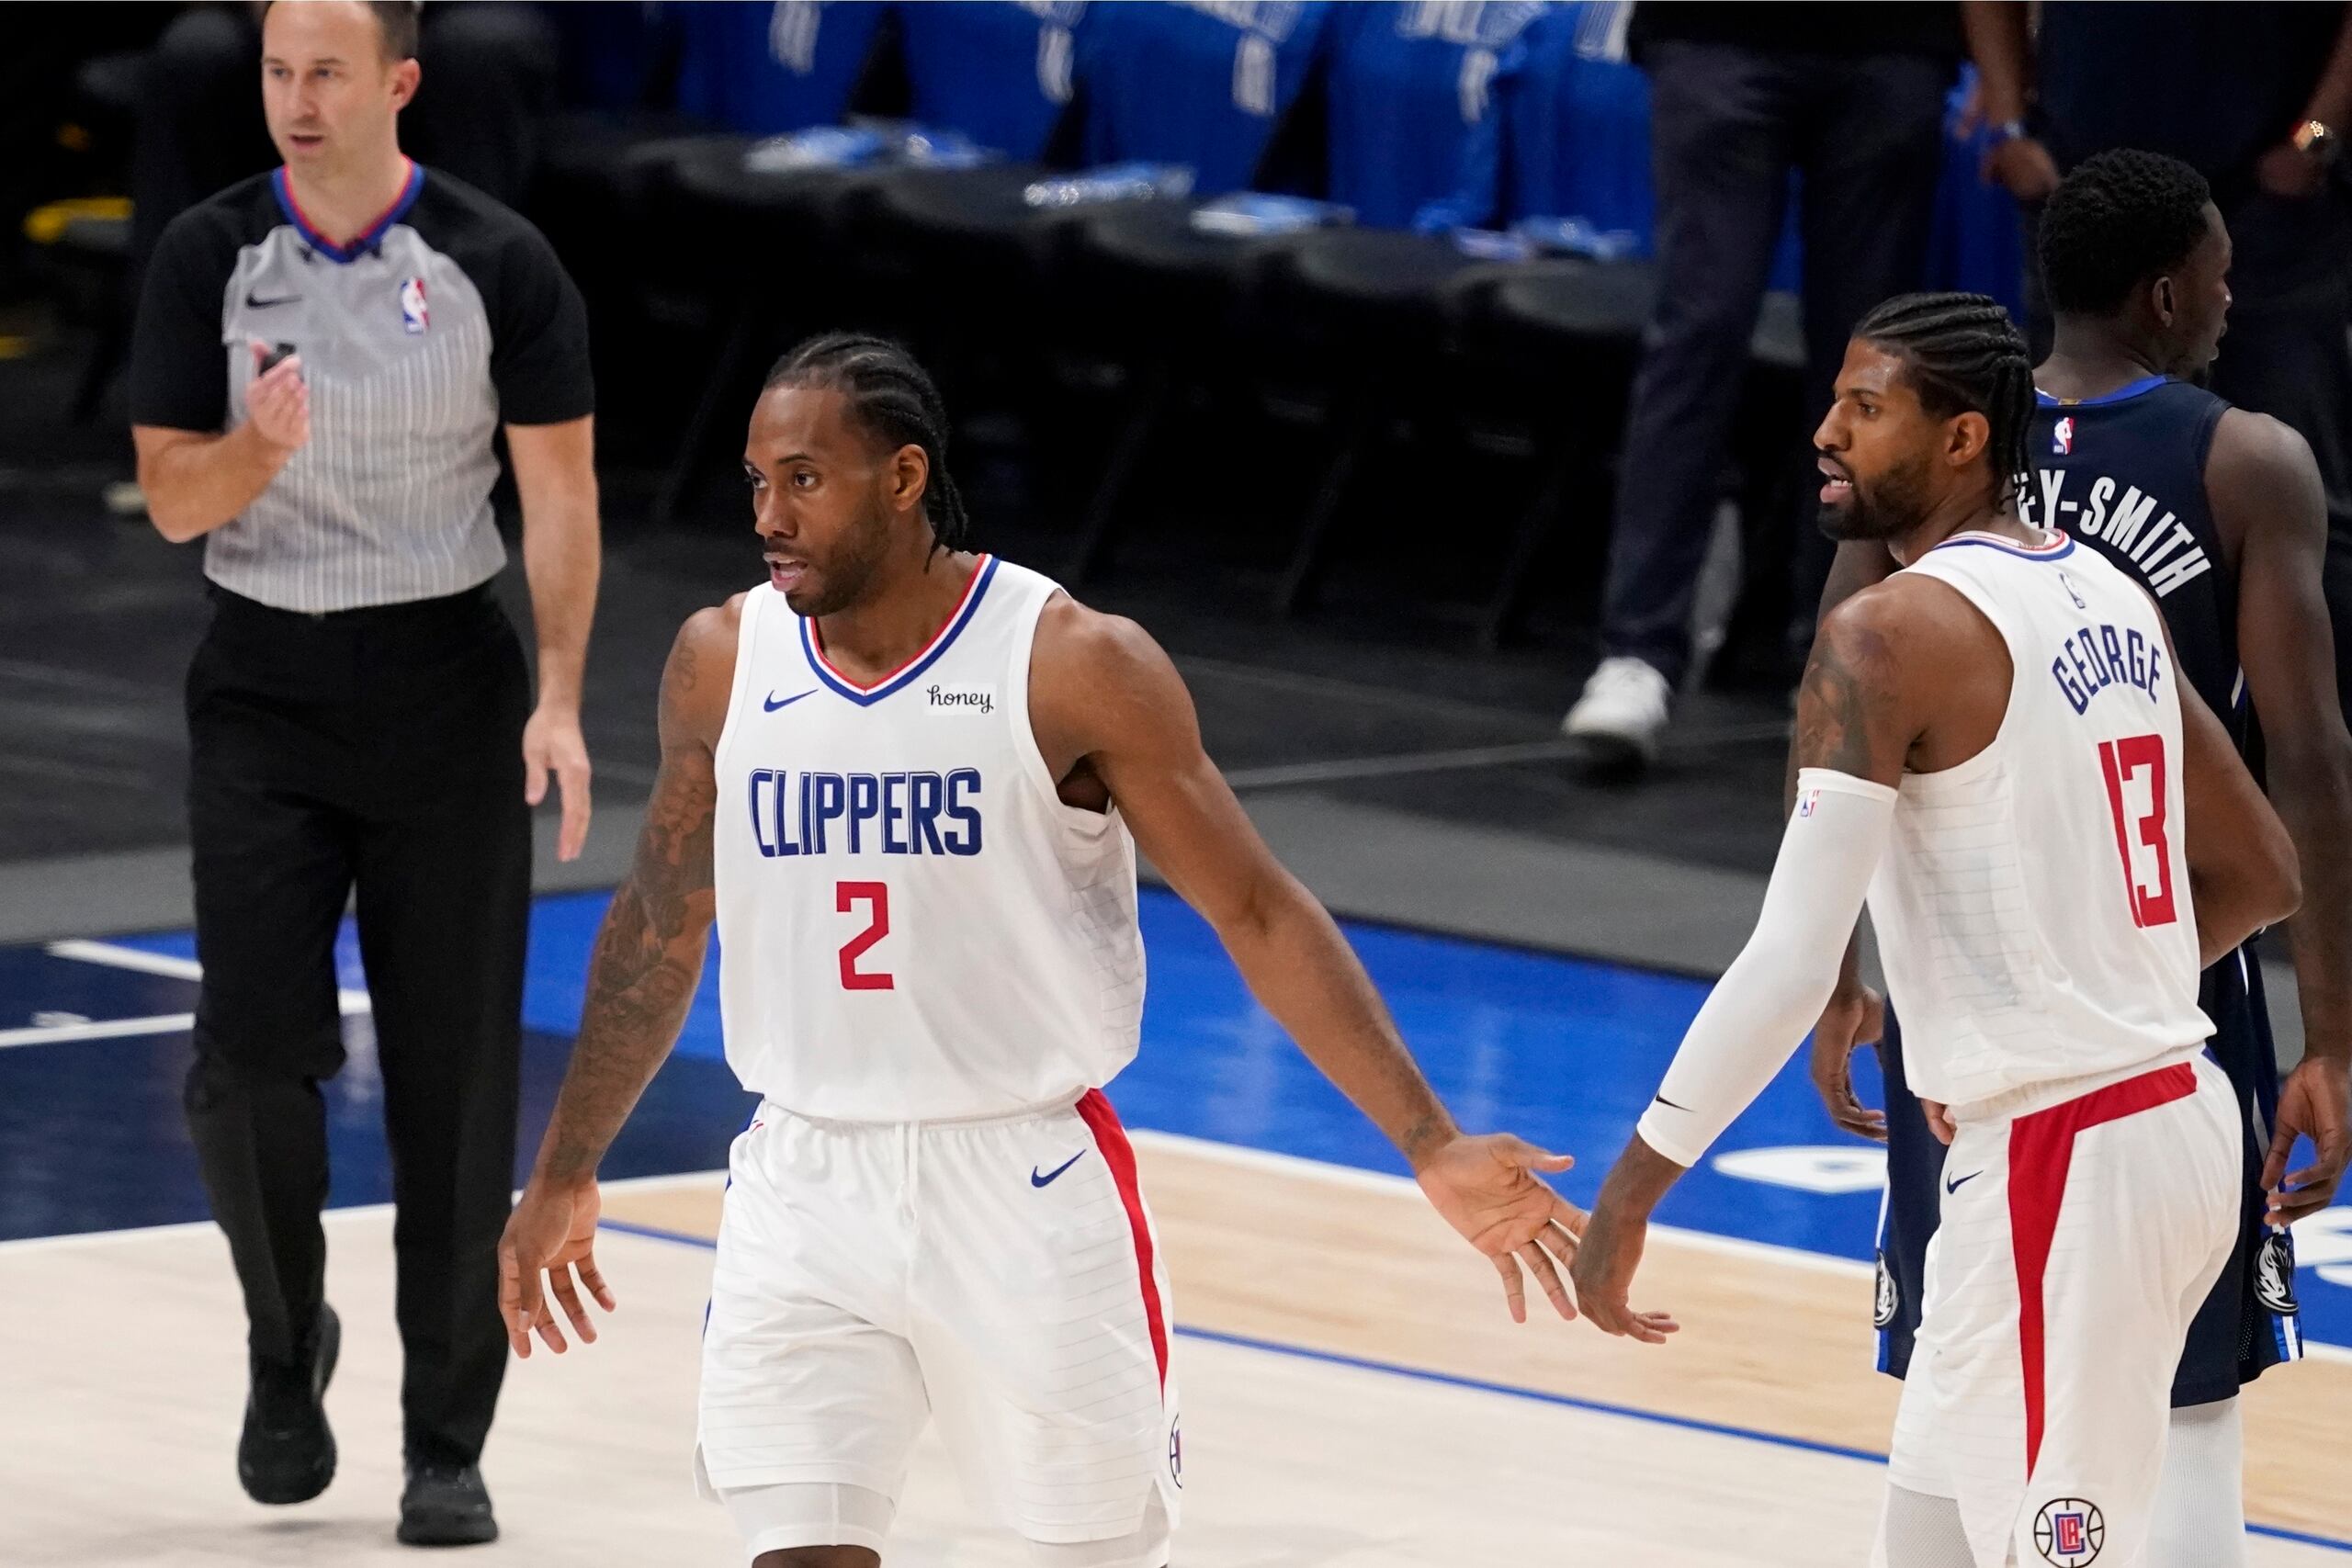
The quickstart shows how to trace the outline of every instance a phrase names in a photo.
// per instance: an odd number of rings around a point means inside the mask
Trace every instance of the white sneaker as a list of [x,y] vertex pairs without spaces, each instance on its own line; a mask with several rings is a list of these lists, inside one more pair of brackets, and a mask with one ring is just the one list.
[[1661,672],[1639,658],[1619,656],[1605,659],[1589,680],[1580,698],[1566,716],[1562,728],[1566,736],[1587,743],[1602,760],[1645,763],[1654,760],[1668,720],[1671,687]]

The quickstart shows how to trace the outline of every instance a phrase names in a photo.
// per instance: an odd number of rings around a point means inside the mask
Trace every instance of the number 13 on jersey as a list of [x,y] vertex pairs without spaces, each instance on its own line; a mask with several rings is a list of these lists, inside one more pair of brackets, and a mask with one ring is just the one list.
[[2100,742],[2099,753],[2134,923],[2142,929],[2170,924],[2177,919],[2166,829],[2166,759],[2161,736],[2149,734]]
[[844,990],[887,990],[896,988],[893,976],[862,968],[859,962],[890,932],[888,885],[875,881],[842,881],[837,884],[836,908],[841,914],[853,914],[863,905],[871,916],[867,925],[846,942],[839,950],[839,974]]

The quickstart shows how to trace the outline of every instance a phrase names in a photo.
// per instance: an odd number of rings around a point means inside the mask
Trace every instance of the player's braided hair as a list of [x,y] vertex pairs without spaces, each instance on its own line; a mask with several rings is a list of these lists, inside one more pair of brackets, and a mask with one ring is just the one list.
[[2056,313],[2103,316],[2117,313],[2135,287],[2182,264],[2207,231],[2204,209],[2211,198],[2206,179],[2189,165],[2169,156],[2132,149],[2117,149],[2089,158],[2070,173],[2050,197],[2040,221],[2037,248],[2049,300]]
[[838,332],[807,339],[775,363],[766,378],[766,389],[782,386],[838,391],[849,400],[853,414],[871,434],[896,446],[920,446],[929,461],[929,478],[924,497],[925,513],[939,547],[952,551],[965,547],[971,525],[958,490],[945,465],[949,428],[943,400],[929,375],[903,345],[876,336]]
[[1996,494],[2005,503],[2026,464],[2027,432],[2036,406],[2027,343],[2003,307],[1988,296],[1948,291],[1896,296],[1875,308],[1854,328],[1854,334],[1902,357],[1910,382],[1928,412],[1942,419],[1971,411],[1984,415],[1990,427],[1986,454],[1997,480]]

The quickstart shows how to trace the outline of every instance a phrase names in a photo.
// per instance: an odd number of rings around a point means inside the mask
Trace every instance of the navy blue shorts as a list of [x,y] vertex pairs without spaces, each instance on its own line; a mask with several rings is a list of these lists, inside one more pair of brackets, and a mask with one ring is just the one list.
[[[2227,1399],[2269,1367],[2302,1357],[2290,1234],[2272,1231],[2263,1222],[2267,1201],[2259,1180],[2278,1099],[2279,1079],[2258,964],[2242,950],[2204,973],[2199,1001],[2217,1030],[2208,1046],[2235,1089],[2245,1131],[2241,1233],[2231,1261],[2192,1324],[2172,1392],[2175,1407]],[[1888,1175],[1879,1237],[1875,1323],[1879,1332],[1879,1370],[1902,1378],[1907,1368],[1919,1314],[1926,1248],[1938,1223],[1944,1148],[1928,1129],[1923,1112],[1904,1078],[1899,1024],[1890,1001],[1882,1047],[1888,1126]]]

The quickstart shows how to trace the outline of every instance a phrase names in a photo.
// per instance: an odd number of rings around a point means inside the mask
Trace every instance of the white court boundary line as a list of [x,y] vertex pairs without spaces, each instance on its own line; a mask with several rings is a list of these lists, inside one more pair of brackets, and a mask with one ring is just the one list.
[[[1130,1128],[1131,1141],[1232,1166],[1385,1194],[1418,1193],[1418,1185],[1408,1178],[1186,1135]],[[1873,1277],[1874,1266],[1855,1259],[1691,1229],[1653,1224],[1652,1235],[1716,1255],[1785,1265],[1848,1278]],[[198,961],[105,942],[75,939],[49,942],[44,949],[53,956],[173,978],[199,981],[202,971]],[[175,1014],[57,1026],[0,1030],[0,1047],[178,1032],[193,1027],[193,1014]],[[209,1221],[185,1227],[167,1226],[0,1241],[0,1255],[29,1246],[164,1233],[176,1228],[206,1229]],[[695,1182],[721,1171],[625,1179],[605,1185],[622,1190],[652,1190]],[[2352,1348],[2304,1338],[2306,1358],[2352,1364]],[[338,991],[339,1009],[345,1017],[372,1010],[367,992],[344,987]],[[331,1213],[360,1213],[385,1206],[368,1205]]]
[[[54,1025],[30,1025],[0,1030],[0,1048],[178,1032],[193,1029],[194,1013],[176,1013]],[[114,943],[76,939],[47,942],[44,951],[56,957],[188,982],[200,982],[202,970],[197,960],[153,953]],[[371,1012],[373,1005],[366,990],[338,988],[338,1011],[345,1017]]]
[[[1419,1195],[1417,1182],[1406,1177],[1148,1129],[1128,1129],[1130,1142],[1233,1167],[1389,1196]],[[1873,1266],[1857,1260],[1674,1226],[1652,1224],[1651,1235],[1720,1256],[1792,1266],[1855,1280],[1873,1277]],[[209,1220],[59,1235],[0,1240],[0,1258],[25,1252],[85,1248],[153,1237],[218,1230]],[[659,1191],[723,1183],[727,1171],[717,1169],[620,1179],[600,1183],[605,1192]],[[2352,1365],[2352,1348],[2305,1339],[2306,1358]],[[390,1203],[329,1209],[324,1217],[331,1221],[390,1213]]]

